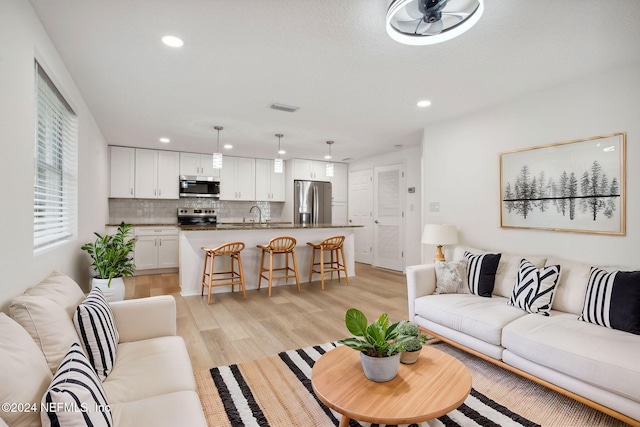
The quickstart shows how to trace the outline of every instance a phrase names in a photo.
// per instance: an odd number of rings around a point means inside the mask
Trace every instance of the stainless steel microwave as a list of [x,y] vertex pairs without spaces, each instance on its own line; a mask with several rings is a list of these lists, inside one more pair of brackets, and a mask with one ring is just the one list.
[[194,176],[189,176],[181,175],[179,178],[179,197],[184,198],[202,197],[205,198],[219,198],[220,194],[220,183],[219,179],[214,177]]

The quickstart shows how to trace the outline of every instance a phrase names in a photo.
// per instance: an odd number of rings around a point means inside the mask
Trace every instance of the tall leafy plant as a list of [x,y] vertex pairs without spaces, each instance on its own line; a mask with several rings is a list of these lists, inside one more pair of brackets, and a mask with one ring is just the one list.
[[366,317],[359,309],[351,308],[346,312],[345,319],[346,328],[355,336],[338,341],[342,344],[359,351],[363,352],[367,355],[373,357],[385,357],[392,356],[404,350],[404,342],[414,337],[402,334],[399,328],[405,321],[390,324],[388,316],[385,312],[374,322],[369,325]]
[[132,253],[133,253],[136,238],[127,238],[133,226],[122,221],[114,235],[101,235],[95,231],[97,238],[94,242],[83,245],[81,249],[87,251],[93,261],[91,265],[94,269],[96,273],[96,277],[102,279],[108,279],[107,285],[109,288],[113,277],[127,277],[132,275],[135,270],[135,266]]

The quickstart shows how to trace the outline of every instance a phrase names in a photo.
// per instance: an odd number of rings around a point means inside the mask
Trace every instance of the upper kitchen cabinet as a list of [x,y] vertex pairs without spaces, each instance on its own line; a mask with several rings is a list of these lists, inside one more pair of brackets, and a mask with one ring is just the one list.
[[114,198],[134,198],[135,168],[135,148],[111,146],[109,147],[110,159],[110,192],[109,197]]
[[180,161],[178,152],[152,150],[144,149],[135,149],[135,189],[134,193],[136,198],[165,199],[179,199],[179,173]]
[[220,169],[213,169],[212,154],[187,153],[183,152],[180,155],[180,175],[213,177],[220,178]]
[[255,180],[256,174],[256,162],[254,158],[248,158],[224,156],[220,177],[220,200],[224,200],[237,201],[241,200],[248,201],[254,201],[256,194],[256,184]]
[[255,187],[256,201],[264,201],[285,202],[285,173],[274,173],[274,161],[269,159],[256,159],[255,169],[256,173],[255,178]]
[[330,181],[326,175],[326,166],[327,162],[304,159],[293,159],[293,173],[295,181],[296,180]]
[[332,183],[332,202],[348,202],[348,164],[344,163],[334,163],[334,176],[329,179]]

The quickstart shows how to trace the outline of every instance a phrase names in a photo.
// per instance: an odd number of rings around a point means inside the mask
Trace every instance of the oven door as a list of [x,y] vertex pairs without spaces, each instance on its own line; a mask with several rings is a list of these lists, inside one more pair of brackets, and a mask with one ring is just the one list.
[[220,194],[220,181],[216,178],[210,177],[180,176],[179,189],[179,196],[182,198],[196,197],[219,198]]

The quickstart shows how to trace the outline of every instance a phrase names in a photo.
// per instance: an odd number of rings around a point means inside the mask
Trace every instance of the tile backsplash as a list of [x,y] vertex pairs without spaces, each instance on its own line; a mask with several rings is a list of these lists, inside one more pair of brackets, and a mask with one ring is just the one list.
[[119,199],[109,198],[109,223],[118,223],[122,221],[129,223],[147,224],[158,223],[177,223],[177,209],[182,207],[191,208],[212,208],[216,210],[219,222],[242,222],[245,217],[247,222],[253,219],[258,221],[258,214],[255,209],[253,213],[249,213],[251,207],[255,205],[261,208],[263,221],[268,220],[275,222],[281,221],[284,202],[218,201],[198,198],[190,199],[167,200],[157,199]]

